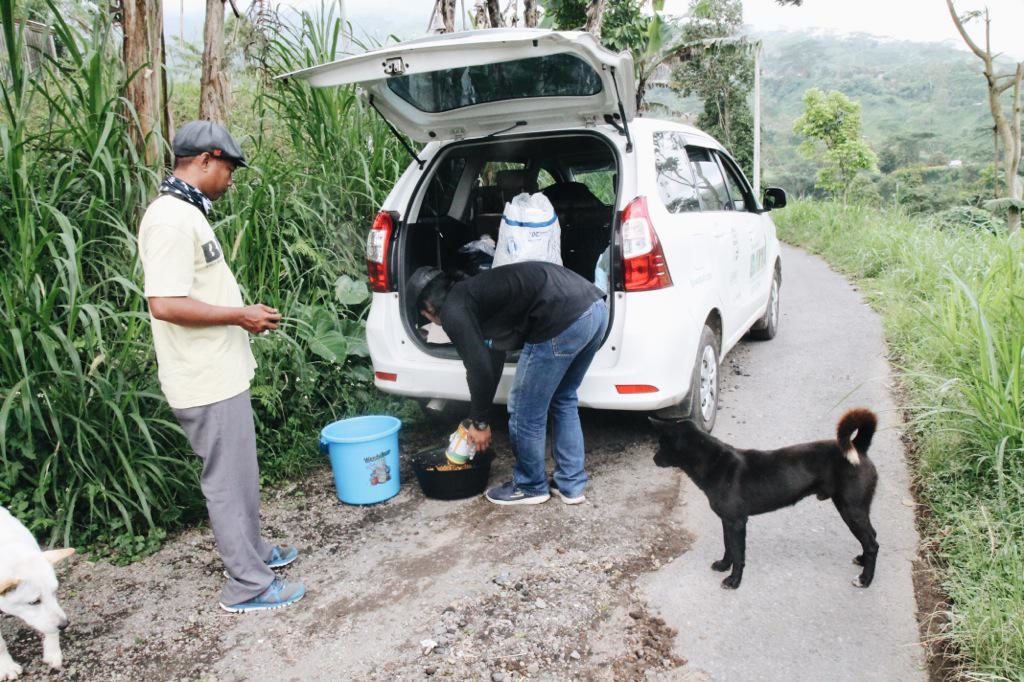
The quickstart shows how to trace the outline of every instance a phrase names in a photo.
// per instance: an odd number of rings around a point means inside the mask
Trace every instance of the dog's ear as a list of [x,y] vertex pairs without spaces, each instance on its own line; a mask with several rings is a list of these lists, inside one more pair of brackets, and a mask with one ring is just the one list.
[[682,448],[682,428],[686,420],[682,419],[661,419],[650,415],[649,420],[652,426],[662,439],[662,443],[667,443],[674,450],[678,450]]
[[19,579],[6,578],[4,579],[0,579],[0,596],[2,596],[11,590],[17,587],[20,582]]
[[64,548],[62,549],[58,549],[46,551],[42,553],[43,557],[49,561],[54,566],[74,554],[76,549],[72,548]]

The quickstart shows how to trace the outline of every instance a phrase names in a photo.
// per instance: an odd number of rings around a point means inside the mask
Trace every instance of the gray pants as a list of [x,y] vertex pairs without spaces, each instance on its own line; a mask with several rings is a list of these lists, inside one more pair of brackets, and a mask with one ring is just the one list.
[[251,599],[267,588],[274,578],[273,572],[264,562],[270,558],[273,548],[261,538],[259,513],[259,472],[257,459],[255,430],[249,390],[231,398],[208,405],[172,410],[187,436],[194,451],[204,461],[200,484],[207,503],[209,518],[219,553],[229,576],[221,592],[220,602],[232,605]]

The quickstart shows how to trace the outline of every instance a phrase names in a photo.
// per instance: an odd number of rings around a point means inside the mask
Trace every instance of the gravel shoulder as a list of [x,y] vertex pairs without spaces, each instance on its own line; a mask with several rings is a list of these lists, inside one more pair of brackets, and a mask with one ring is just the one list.
[[[299,605],[278,611],[238,616],[222,612],[216,604],[222,569],[208,528],[193,529],[172,539],[156,554],[125,568],[77,559],[61,573],[61,601],[72,622],[62,637],[66,666],[53,680],[245,680],[263,677],[290,680],[548,679],[697,679],[672,650],[674,632],[650,612],[635,588],[637,577],[683,555],[690,541],[677,509],[681,480],[658,473],[651,461],[655,442],[639,415],[584,413],[592,481],[586,505],[568,506],[556,498],[534,508],[497,508],[481,498],[447,503],[424,498],[403,455],[401,493],[385,503],[364,508],[339,504],[327,467],[292,488],[266,495],[262,506],[268,534],[298,544],[303,554],[284,574],[307,583],[308,595]],[[46,679],[35,634],[12,619],[2,619],[2,629],[14,657],[26,666],[25,679]],[[407,429],[401,438],[404,454],[434,444],[442,433]],[[501,433],[491,481],[507,479],[512,468],[507,441]]]

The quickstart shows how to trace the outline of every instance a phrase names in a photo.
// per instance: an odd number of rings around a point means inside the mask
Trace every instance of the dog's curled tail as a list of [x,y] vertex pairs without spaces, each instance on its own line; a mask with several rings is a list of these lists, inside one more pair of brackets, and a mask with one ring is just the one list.
[[[866,457],[877,425],[877,417],[871,410],[864,408],[855,408],[847,411],[840,419],[837,428],[837,439],[840,450],[845,458],[853,465],[858,465],[862,456]],[[856,437],[851,441],[850,437],[856,431]]]

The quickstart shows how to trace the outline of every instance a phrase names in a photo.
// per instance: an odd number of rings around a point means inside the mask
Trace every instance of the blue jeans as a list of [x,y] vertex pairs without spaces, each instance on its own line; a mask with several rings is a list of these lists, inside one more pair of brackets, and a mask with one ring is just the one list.
[[548,492],[548,481],[545,472],[546,431],[549,414],[553,423],[554,480],[558,490],[568,497],[574,497],[582,493],[587,481],[584,465],[584,443],[578,409],[577,390],[604,337],[608,321],[608,313],[604,300],[598,300],[564,331],[550,340],[534,344],[525,344],[519,358],[508,402],[510,415],[509,434],[516,460],[513,472],[513,483],[527,493],[542,494]]

